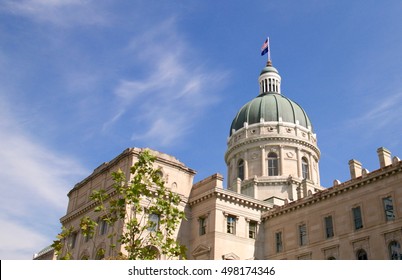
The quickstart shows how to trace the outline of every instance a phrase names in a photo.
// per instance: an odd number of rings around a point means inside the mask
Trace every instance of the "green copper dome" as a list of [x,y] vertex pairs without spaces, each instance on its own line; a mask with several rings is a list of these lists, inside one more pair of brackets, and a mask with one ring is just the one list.
[[266,122],[274,121],[278,122],[279,121],[296,124],[298,120],[298,125],[308,128],[312,128],[311,122],[306,113],[298,104],[278,93],[269,92],[261,94],[243,106],[236,115],[232,123],[230,131],[230,135],[232,135],[233,130],[236,131],[244,127],[244,123],[248,123],[248,125],[259,123],[262,118]]

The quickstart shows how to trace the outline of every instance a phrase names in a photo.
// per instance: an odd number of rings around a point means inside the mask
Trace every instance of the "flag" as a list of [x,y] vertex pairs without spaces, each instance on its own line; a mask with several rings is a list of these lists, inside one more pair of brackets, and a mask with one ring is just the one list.
[[262,56],[269,52],[269,38],[267,38],[263,44],[261,48],[261,56]]

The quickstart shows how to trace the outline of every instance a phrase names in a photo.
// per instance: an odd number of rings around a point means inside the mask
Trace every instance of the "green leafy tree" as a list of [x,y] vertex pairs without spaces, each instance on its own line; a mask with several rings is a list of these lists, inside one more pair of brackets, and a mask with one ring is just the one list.
[[[179,244],[175,237],[175,233],[180,223],[185,217],[184,212],[178,208],[181,201],[180,196],[166,187],[159,169],[154,168],[153,164],[156,159],[149,150],[145,150],[138,155],[138,161],[130,168],[131,175],[128,179],[122,170],[112,173],[114,182],[112,193],[108,190],[95,190],[90,197],[96,204],[94,211],[100,214],[98,222],[86,216],[81,219],[80,228],[84,236],[92,238],[100,221],[106,222],[113,230],[109,236],[110,240],[117,240],[110,245],[115,249],[119,243],[126,251],[127,255],[117,252],[109,258],[120,259],[139,259],[143,260],[156,259],[159,252],[169,258],[185,258],[185,247]],[[58,239],[53,244],[56,253],[60,259],[70,259],[71,255],[68,241],[74,230],[73,228],[67,229],[63,228],[62,233],[58,234]],[[118,224],[124,224],[122,229],[117,229]]]

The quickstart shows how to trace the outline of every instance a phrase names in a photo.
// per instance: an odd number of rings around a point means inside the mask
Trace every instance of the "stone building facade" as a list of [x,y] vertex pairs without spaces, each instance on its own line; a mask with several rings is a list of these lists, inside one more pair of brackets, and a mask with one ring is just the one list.
[[[402,259],[402,161],[384,148],[378,148],[379,169],[369,172],[356,159],[349,162],[351,179],[342,183],[335,180],[333,186],[324,189],[320,184],[319,160],[321,155],[311,121],[302,107],[281,94],[281,76],[269,60],[258,78],[260,89],[257,97],[244,105],[235,116],[231,125],[224,157],[227,165],[227,187],[223,187],[223,175],[215,174],[193,184],[195,172],[173,157],[156,151],[152,151],[157,158],[154,166],[160,169],[167,186],[180,195],[182,199],[181,208],[186,212],[187,220],[183,220],[176,233],[179,241],[187,247],[187,259],[205,259]],[[111,192],[112,179],[110,173],[120,168],[128,174],[141,149],[131,147],[109,162],[101,165],[89,176],[79,183],[68,193],[69,201],[66,215],[60,219],[65,227],[72,225],[77,229],[82,216],[89,215],[95,219],[94,204],[89,198],[91,191],[102,188]],[[73,259],[99,259],[111,256],[107,234],[113,231],[121,232],[124,224],[117,224],[113,230],[101,225],[93,240],[87,240],[78,230],[74,238]],[[35,259],[52,258],[46,250],[46,256],[38,254]]]

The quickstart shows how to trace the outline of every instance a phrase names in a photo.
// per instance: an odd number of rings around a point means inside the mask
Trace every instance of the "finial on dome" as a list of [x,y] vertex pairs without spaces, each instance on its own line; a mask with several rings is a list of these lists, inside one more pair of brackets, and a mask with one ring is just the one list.
[[267,68],[269,66],[272,66],[272,61],[270,60],[268,60],[266,64]]

